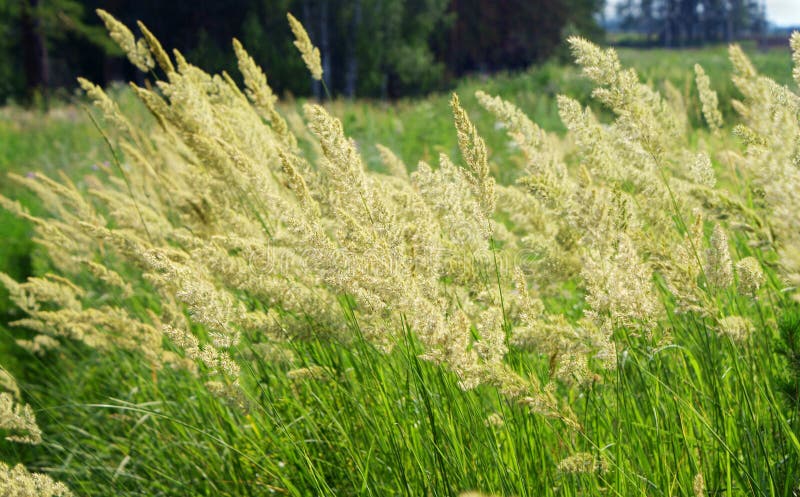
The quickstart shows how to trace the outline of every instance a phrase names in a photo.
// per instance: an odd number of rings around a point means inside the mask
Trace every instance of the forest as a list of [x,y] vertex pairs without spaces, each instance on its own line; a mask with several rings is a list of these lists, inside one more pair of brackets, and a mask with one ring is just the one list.
[[[231,38],[239,38],[259,64],[266,68],[272,86],[280,94],[323,96],[323,88],[306,74],[300,62],[284,55],[291,47],[290,34],[282,16],[275,12],[293,12],[304,24],[321,51],[329,92],[348,97],[396,98],[449,88],[463,75],[521,69],[567,53],[562,40],[576,34],[598,41],[603,40],[604,0],[296,0],[205,0],[201,2],[164,2],[156,0],[0,0],[0,101],[41,99],[57,89],[73,89],[78,75],[106,84],[116,80],[143,79],[108,38],[93,11],[101,6],[129,25],[142,20],[165,45],[178,49],[207,70],[236,73],[228,54]],[[668,46],[730,41],[756,35],[765,28],[764,12],[755,0],[627,0],[614,6],[619,28],[642,34],[653,43]]]

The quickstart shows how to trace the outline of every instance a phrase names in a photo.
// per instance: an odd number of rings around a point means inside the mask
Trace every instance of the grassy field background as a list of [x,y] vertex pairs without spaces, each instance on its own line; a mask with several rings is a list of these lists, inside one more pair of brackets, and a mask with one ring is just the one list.
[[[368,345],[340,346],[312,342],[299,345],[297,357],[335,372],[336,381],[323,377],[300,382],[286,376],[289,366],[253,350],[249,364],[262,409],[246,415],[217,401],[194,379],[180,373],[155,371],[123,351],[103,354],[75,345],[45,359],[17,353],[4,324],[19,317],[0,289],[0,352],[26,392],[48,437],[42,448],[1,447],[0,459],[19,461],[67,482],[78,495],[154,496],[159,495],[453,495],[454,490],[479,489],[501,495],[692,495],[695,475],[702,471],[710,483],[706,495],[791,495],[800,481],[800,444],[797,439],[797,419],[782,415],[787,403],[775,386],[786,384],[784,365],[775,365],[774,342],[765,334],[746,350],[706,333],[708,323],[684,315],[669,324],[676,345],[654,353],[640,349],[635,337],[624,337],[632,351],[613,385],[596,384],[574,399],[585,429],[566,438],[558,423],[531,416],[522,407],[510,405],[489,388],[461,392],[453,375],[416,359],[419,345],[411,338],[387,357]],[[0,171],[66,177],[82,186],[84,178],[113,161],[98,129],[87,116],[81,97],[43,112],[8,107],[0,110]],[[325,104],[342,122],[371,167],[381,168],[375,142],[388,146],[412,167],[420,160],[434,161],[439,152],[456,153],[457,146],[447,94],[397,102],[335,101]],[[495,175],[502,183],[509,162],[517,160],[493,118],[478,107],[473,94],[479,89],[514,102],[543,128],[563,134],[554,98],[565,93],[590,106],[591,85],[574,66],[551,63],[523,73],[470,78],[455,88],[488,145]],[[736,98],[725,47],[677,51],[621,49],[622,64],[636,68],[644,81],[674,84],[694,110],[699,108],[692,69],[695,62],[703,65],[722,101],[723,116],[732,119],[731,99]],[[20,279],[49,270],[32,241],[30,224],[0,210],[0,270]],[[602,474],[566,474],[555,469],[559,460],[577,449],[607,453],[615,463]],[[764,329],[775,324],[789,338],[800,329],[800,313],[778,305],[779,296],[749,313]],[[756,68],[783,85],[792,82],[789,50],[749,51]],[[36,214],[39,207],[32,196],[12,186],[3,173],[0,177],[0,194],[19,200]],[[128,90],[114,89],[125,111],[147,126],[148,116]],[[504,423],[486,423],[491,414],[500,414]],[[700,123],[699,111],[692,110],[689,119]],[[523,369],[526,357],[511,357]],[[300,104],[287,101],[284,111]],[[752,250],[742,244],[739,256]]]

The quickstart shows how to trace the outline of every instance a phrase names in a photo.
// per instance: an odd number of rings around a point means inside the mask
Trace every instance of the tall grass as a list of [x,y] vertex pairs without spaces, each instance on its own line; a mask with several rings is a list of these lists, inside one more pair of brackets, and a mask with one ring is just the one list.
[[[74,141],[87,164],[105,157],[109,165],[87,170],[80,183],[49,181],[45,174],[10,177],[42,202],[32,212],[3,196],[3,206],[36,227],[38,278],[1,277],[16,307],[6,312],[15,330],[4,330],[3,365],[15,375],[23,401],[33,406],[45,440],[35,447],[1,443],[0,459],[65,482],[76,495],[453,495],[472,490],[495,495],[793,495],[800,480],[797,395],[800,315],[794,295],[798,196],[791,138],[798,135],[798,97],[752,72],[742,53],[732,48],[736,87],[744,96],[734,118],[714,64],[704,64],[722,104],[723,128],[716,132],[701,121],[709,96],[675,80],[663,99],[637,76],[620,67],[616,54],[575,38],[572,48],[591,84],[572,69],[545,68],[533,76],[464,83],[465,99],[400,102],[388,116],[377,104],[306,105],[303,119],[292,102],[273,107],[259,69],[237,48],[249,101],[230,79],[210,77],[146,37],[139,45],[125,27],[107,20],[115,40],[132,40],[133,57],[161,79],[156,90],[133,88],[152,116],[130,103],[117,107],[102,89],[82,83],[105,117],[102,133],[115,153]],[[470,97],[479,84],[493,94],[496,85],[521,98],[519,108],[483,93]],[[371,147],[378,140],[405,159],[422,159],[416,169]],[[591,92],[605,110],[554,93]],[[0,479],[0,492],[24,492],[23,482]],[[569,129],[564,138],[543,129]],[[544,96],[530,94],[546,82]]]

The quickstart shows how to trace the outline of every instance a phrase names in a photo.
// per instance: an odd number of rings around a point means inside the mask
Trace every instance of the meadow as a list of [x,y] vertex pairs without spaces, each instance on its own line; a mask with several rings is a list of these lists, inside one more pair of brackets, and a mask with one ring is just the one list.
[[[153,87],[101,89],[82,81],[83,93],[44,112],[8,106],[0,111],[0,171],[0,272],[0,432],[0,495],[172,496],[351,495],[564,495],[796,495],[800,490],[800,315],[796,290],[800,272],[800,38],[793,39],[793,51],[719,47],[679,51],[607,51],[578,38],[570,41],[577,64],[552,62],[521,73],[466,79],[450,93],[397,102],[276,100],[261,72],[240,46],[233,49],[243,75],[211,77],[176,54],[169,55],[144,29],[140,40],[112,19],[106,21],[113,38],[154,80]],[[314,48],[298,29],[298,49],[314,75]]]

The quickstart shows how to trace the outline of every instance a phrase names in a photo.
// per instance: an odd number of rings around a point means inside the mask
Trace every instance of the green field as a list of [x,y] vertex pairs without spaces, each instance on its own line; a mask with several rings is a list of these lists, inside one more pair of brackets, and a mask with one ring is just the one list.
[[[43,112],[10,107],[0,110],[0,170],[38,181],[40,173],[83,193],[109,231],[132,232],[150,249],[139,259],[116,247],[110,235],[87,248],[84,256],[117,272],[132,287],[129,293],[82,269],[71,273],[55,247],[41,247],[32,238],[49,236],[10,211],[0,210],[0,270],[18,281],[57,272],[82,289],[77,298],[81,310],[123,308],[134,322],[154,324],[174,312],[160,287],[186,275],[141,268],[142,260],[162,253],[217,285],[250,313],[298,321],[279,339],[241,324],[241,341],[227,349],[240,368],[235,384],[206,362],[193,370],[156,362],[142,344],[125,342],[114,322],[101,325],[79,314],[71,323],[49,322],[61,345],[40,354],[22,349],[14,339],[35,337],[35,326],[11,327],[13,321],[75,302],[37,289],[41,304],[26,314],[0,285],[0,364],[15,377],[44,434],[35,447],[0,441],[0,461],[48,474],[82,496],[459,495],[470,490],[496,496],[583,495],[796,495],[800,488],[800,313],[795,296],[797,249],[792,211],[797,172],[760,178],[757,168],[788,161],[777,139],[799,126],[775,107],[800,108],[791,97],[766,91],[754,77],[750,96],[733,86],[726,47],[676,51],[619,50],[621,65],[638,69],[639,81],[664,92],[667,80],[685,105],[685,138],[646,133],[668,127],[657,112],[641,111],[641,94],[624,94],[616,113],[590,96],[596,85],[575,65],[549,63],[522,73],[469,78],[453,89],[488,150],[488,172],[502,185],[511,185],[556,153],[576,188],[562,210],[551,207],[560,192],[539,172],[529,200],[509,208],[500,195],[489,249],[494,261],[474,271],[447,266],[432,285],[470,319],[466,351],[483,351],[496,291],[499,295],[502,364],[537,394],[514,395],[484,351],[476,363],[482,378],[474,388],[462,389],[463,373],[449,361],[424,360],[432,343],[413,326],[411,298],[380,293],[392,284],[381,265],[348,292],[327,281],[314,289],[334,296],[295,314],[227,274],[225,265],[204,264],[197,240],[217,243],[229,222],[231,236],[244,237],[247,223],[267,229],[284,222],[270,183],[252,172],[272,168],[254,151],[245,155],[256,166],[229,184],[210,173],[208,183],[186,194],[191,177],[163,173],[214,169],[214,145],[191,141],[207,131],[201,126],[171,143],[183,128],[154,118],[127,87],[108,90],[137,131],[120,134],[83,95]],[[322,105],[341,122],[370,171],[389,172],[375,144],[387,146],[414,171],[419,160],[435,166],[443,152],[479,180],[457,184],[485,188],[458,141],[449,94],[395,102],[335,100]],[[533,345],[516,338],[529,310],[513,311],[511,302],[526,292],[507,278],[502,250],[526,246],[534,220],[563,253],[518,250],[533,260],[529,287],[543,307]],[[360,218],[358,203],[309,172],[307,182],[335,239],[345,247],[360,236],[390,253],[392,247]],[[505,135],[510,126],[481,106],[474,95],[479,89],[513,103],[558,141],[551,150],[536,148],[533,161]],[[94,219],[69,217],[81,204],[65,194],[34,192],[2,174],[0,194],[24,205],[32,215],[60,219],[87,238]],[[312,124],[302,135],[303,102],[283,99],[276,105],[300,141],[296,154],[318,172],[336,160]],[[180,319],[201,343],[214,343],[214,291],[192,287],[208,304],[196,302],[185,287],[176,292]],[[757,71],[796,93],[790,50],[755,51],[745,47]],[[559,118],[558,95],[570,96],[597,114],[596,147]],[[702,64],[718,96],[724,124],[716,134],[706,125],[692,67]],[[610,370],[599,367],[598,343],[575,345],[563,330],[599,334],[605,324],[615,352]],[[386,206],[402,205],[402,190],[383,175],[368,173],[364,191],[385,195]],[[717,185],[687,186],[695,170],[688,166],[700,152],[708,154]],[[152,185],[119,143],[138,145],[158,173]],[[767,276],[755,290],[742,290],[750,273],[737,263],[752,258]],[[642,186],[634,168],[653,159],[664,182]],[[609,276],[603,263],[623,272],[644,261],[654,269],[643,279]],[[658,312],[639,314],[643,296],[621,304],[624,292],[647,294],[651,285]],[[675,211],[657,214],[647,208],[665,184]],[[163,350],[192,358],[185,342],[164,338]],[[611,163],[610,155],[634,167],[604,174],[593,163]],[[750,153],[733,127],[743,121],[754,131]],[[114,346],[96,346],[80,337],[107,331]],[[219,257],[232,265],[253,247],[242,245]],[[677,288],[672,270],[682,264],[693,277]],[[259,138],[229,138],[223,125],[220,135],[244,150]],[[754,114],[740,119],[730,101],[745,100]],[[728,317],[744,318],[750,324],[743,340]],[[771,202],[781,182],[786,184],[784,211]],[[382,313],[368,314],[370,298],[391,302]],[[210,217],[173,207],[172,194]],[[281,274],[291,286],[305,275],[290,268]],[[324,321],[328,304],[340,310],[341,322]],[[595,230],[618,229],[619,240],[607,242]],[[639,255],[620,261],[628,239]],[[540,205],[532,206],[539,188],[551,188]],[[445,199],[480,194],[454,188]],[[219,107],[214,115],[221,123],[236,122]],[[306,269],[328,275],[310,256]],[[534,207],[548,214],[517,220]],[[349,182],[327,178],[346,193]],[[758,120],[757,111],[786,119]],[[591,280],[592,263],[605,280]],[[562,226],[560,217],[569,220],[577,234]],[[624,128],[625,111],[637,126]],[[562,368],[578,370],[562,381]],[[456,235],[444,229],[433,240]],[[216,210],[211,200],[231,203]],[[728,236],[719,243],[717,224]],[[120,204],[132,209],[117,217]],[[691,246],[682,259],[675,251]]]

